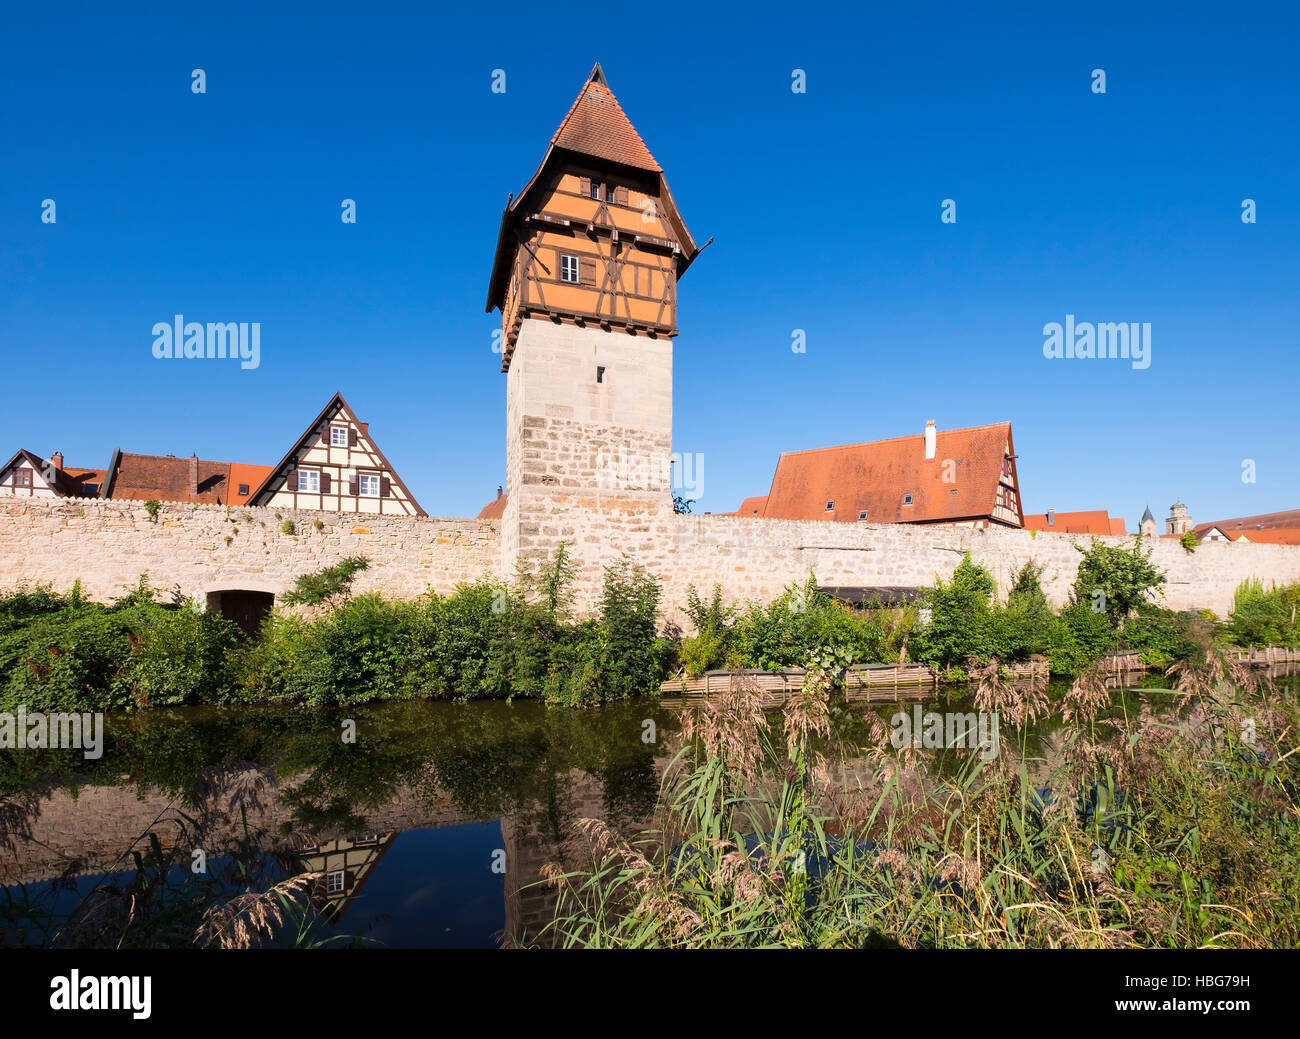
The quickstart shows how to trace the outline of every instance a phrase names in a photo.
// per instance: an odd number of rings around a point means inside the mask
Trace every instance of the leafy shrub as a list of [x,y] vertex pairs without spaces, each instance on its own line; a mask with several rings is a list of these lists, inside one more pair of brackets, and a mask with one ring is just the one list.
[[1300,629],[1297,625],[1297,608],[1300,604],[1300,584],[1265,589],[1259,579],[1250,579],[1239,585],[1234,594],[1234,605],[1228,619],[1227,636],[1232,642],[1243,647],[1277,645],[1291,647],[1300,646]]
[[[350,556],[332,565],[296,578],[294,588],[282,596],[282,602],[287,606],[305,605],[310,606],[326,605],[345,600],[351,595],[351,588],[357,574],[369,569],[369,562],[364,556]],[[285,533],[293,533],[292,521],[286,521]]]
[[1079,566],[1074,587],[1075,600],[1092,603],[1096,590],[1104,596],[1098,598],[1113,627],[1120,627],[1139,606],[1150,603],[1150,593],[1159,591],[1165,582],[1165,575],[1150,562],[1151,552],[1142,553],[1140,538],[1129,549],[1101,544],[1094,539],[1089,549],[1074,545],[1085,556]]
[[990,600],[996,592],[996,583],[988,569],[974,563],[968,552],[955,569],[950,582],[939,581],[924,600],[931,612],[930,622],[918,634],[913,642],[917,658],[936,667],[947,669],[961,664],[969,658],[983,661],[989,657],[992,646],[993,622]]
[[216,614],[195,611],[188,602],[175,609],[162,610],[138,631],[133,652],[134,667],[130,676],[135,702],[140,706],[226,701],[230,695],[234,680],[226,657],[240,637],[240,630],[235,623]]

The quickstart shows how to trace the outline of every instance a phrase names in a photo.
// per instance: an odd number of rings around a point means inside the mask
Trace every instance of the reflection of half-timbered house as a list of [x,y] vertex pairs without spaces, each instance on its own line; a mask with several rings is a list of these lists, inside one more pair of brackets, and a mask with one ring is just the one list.
[[270,472],[250,496],[250,505],[335,512],[395,515],[426,515],[394,470],[369,432],[368,423],[360,422],[341,394],[336,393],[280,462]]
[[748,499],[738,514],[780,519],[815,519],[845,522],[936,524],[983,527],[991,525],[1024,526],[1010,422],[940,432],[931,420],[922,435],[781,454],[768,496]]
[[313,903],[324,918],[332,924],[336,924],[342,919],[383,856],[393,846],[397,833],[335,839],[301,849],[298,853],[306,872],[320,873],[321,877],[312,896]]

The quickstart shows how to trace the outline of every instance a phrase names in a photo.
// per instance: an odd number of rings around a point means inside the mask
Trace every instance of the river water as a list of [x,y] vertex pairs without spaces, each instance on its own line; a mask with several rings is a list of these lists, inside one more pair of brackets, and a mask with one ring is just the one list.
[[[535,936],[552,915],[555,899],[539,876],[543,864],[556,860],[573,821],[596,817],[629,834],[651,825],[664,766],[680,747],[680,708],[648,698],[583,710],[552,708],[536,703],[411,701],[329,710],[269,706],[156,710],[107,718],[103,758],[87,761],[79,751],[0,751],[0,944],[63,944],[62,924],[97,891],[126,884],[135,873],[132,850],[148,855],[153,832],[169,881],[237,884],[238,849],[263,848],[256,861],[267,883],[304,870],[322,874],[312,901],[313,933],[381,947],[487,947]],[[841,704],[834,713],[834,730],[850,747],[872,713],[885,720],[918,702],[973,711],[969,697],[950,691],[898,695],[897,702]],[[1001,737],[1018,740],[1029,755],[1049,752],[1059,721]],[[1115,712],[1152,702],[1173,713],[1179,699],[1163,690],[1117,694]]]

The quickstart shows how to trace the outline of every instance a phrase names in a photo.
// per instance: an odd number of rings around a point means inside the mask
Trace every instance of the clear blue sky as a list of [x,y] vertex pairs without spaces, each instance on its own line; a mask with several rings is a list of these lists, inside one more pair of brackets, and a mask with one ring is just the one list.
[[[1300,506],[1297,406],[1300,336],[1300,77],[1298,5],[1098,4],[941,5],[906,3],[847,6],[450,5],[449,13],[405,13],[389,4],[175,8],[112,16],[57,5],[7,13],[0,49],[0,337],[7,368],[0,450],[63,451],[69,463],[104,466],[113,448],[273,464],[335,390],[342,390],[429,513],[472,516],[503,480],[505,384],[483,306],[501,207],[531,174],[595,59],[658,161],[697,240],[717,238],[682,281],[675,358],[675,449],[704,455],[702,511],[732,511],[745,495],[766,493],[779,452],[963,425],[1012,420],[1026,511],[1106,507],[1133,526],[1147,501],[1159,517],[1180,496],[1198,521]],[[154,360],[151,327],[178,312],[193,320],[261,322],[261,366]],[[1070,313],[1082,320],[1151,322],[1152,364],[1043,358],[1043,326]],[[356,199],[358,223],[340,222],[341,199]],[[1258,223],[1242,224],[1242,199],[1257,200]],[[207,94],[191,93],[191,69],[206,70]],[[956,200],[957,223],[940,222],[942,199]],[[56,200],[57,224],[40,222],[44,198]],[[794,68],[806,70],[807,94],[790,91]],[[791,352],[794,328],[807,330],[807,353]],[[1091,92],[1092,69],[1106,70],[1106,94]],[[1243,459],[1255,460],[1257,483],[1241,482]],[[506,70],[506,93],[490,92],[495,68]]]

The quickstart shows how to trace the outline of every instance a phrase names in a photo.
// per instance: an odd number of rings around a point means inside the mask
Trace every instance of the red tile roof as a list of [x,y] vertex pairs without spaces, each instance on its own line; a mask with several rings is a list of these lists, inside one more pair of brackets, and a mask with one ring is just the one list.
[[118,457],[107,497],[115,499],[228,504],[231,498],[229,483],[230,463],[197,459],[197,491],[190,490],[190,457],[158,456],[122,452]]
[[[866,510],[868,523],[912,523],[941,522],[990,517],[995,505],[1003,462],[1012,441],[1009,421],[976,427],[937,431],[935,458],[925,460],[924,434],[886,440],[782,454],[762,514],[763,518],[857,521],[862,510]],[[955,482],[944,482],[943,476],[955,471]],[[943,464],[949,459],[956,463],[955,470]],[[906,494],[912,495],[912,504],[903,504]]]
[[1291,545],[1300,545],[1300,527],[1294,528],[1277,528],[1260,530],[1256,529],[1240,531],[1235,531],[1227,535],[1234,541],[1244,538],[1253,543]]
[[767,502],[767,496],[756,496],[747,498],[742,502],[740,508],[731,515],[744,516],[763,516]]
[[552,137],[551,144],[556,147],[655,173],[663,170],[651,154],[606,83],[598,64]]
[[[242,463],[230,463],[229,482],[229,495],[226,504],[244,505],[256,490],[272,472],[275,467]],[[247,493],[240,494],[240,486],[247,487]]]
[[90,497],[97,495],[99,489],[102,485],[105,475],[105,470],[65,466],[59,470],[59,481],[62,489],[71,496]]
[[1093,510],[1070,512],[1054,512],[1052,525],[1047,523],[1047,514],[1024,514],[1024,529],[1059,533],[1105,535],[1125,533],[1123,519],[1109,517],[1107,510]]
[[508,495],[501,493],[494,499],[485,505],[480,511],[477,518],[482,519],[499,519],[503,517],[507,501]]
[[1216,527],[1226,535],[1246,533],[1255,541],[1254,534],[1260,530],[1300,528],[1300,509],[1298,509],[1197,524],[1194,529],[1199,538],[1211,528]]

